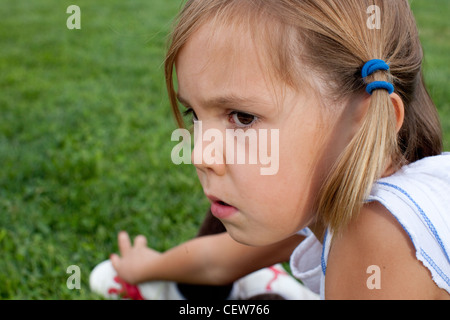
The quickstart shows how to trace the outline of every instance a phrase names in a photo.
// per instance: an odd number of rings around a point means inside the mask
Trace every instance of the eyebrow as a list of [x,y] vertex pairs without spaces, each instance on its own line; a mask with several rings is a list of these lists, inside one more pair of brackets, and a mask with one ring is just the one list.
[[[221,96],[211,98],[202,102],[203,105],[212,107],[230,109],[236,109],[237,107],[242,108],[247,108],[264,105],[268,105],[268,103],[256,97],[241,97],[234,95],[227,95]],[[186,107],[190,109],[191,105],[188,100],[183,97],[179,94],[177,94],[178,101]]]

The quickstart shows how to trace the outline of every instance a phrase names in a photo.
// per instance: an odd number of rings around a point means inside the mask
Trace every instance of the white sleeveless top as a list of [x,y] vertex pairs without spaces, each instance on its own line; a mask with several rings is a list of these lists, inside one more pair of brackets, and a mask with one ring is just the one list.
[[[408,234],[416,250],[416,256],[429,270],[436,285],[450,293],[450,153],[445,153],[439,156],[425,158],[404,167],[390,177],[381,179],[375,183],[367,202],[378,201],[394,216]],[[290,260],[291,269],[294,276],[301,280],[311,290],[324,298],[326,268],[332,235],[327,231],[323,246],[308,228],[299,232],[307,237],[294,251]]]

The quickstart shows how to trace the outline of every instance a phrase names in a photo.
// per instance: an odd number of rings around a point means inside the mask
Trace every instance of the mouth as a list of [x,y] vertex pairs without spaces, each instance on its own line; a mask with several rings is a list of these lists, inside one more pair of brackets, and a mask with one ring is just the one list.
[[207,196],[208,198],[211,202],[211,211],[214,216],[219,219],[225,219],[229,218],[237,212],[238,210],[237,208],[222,200],[218,198],[211,196]]

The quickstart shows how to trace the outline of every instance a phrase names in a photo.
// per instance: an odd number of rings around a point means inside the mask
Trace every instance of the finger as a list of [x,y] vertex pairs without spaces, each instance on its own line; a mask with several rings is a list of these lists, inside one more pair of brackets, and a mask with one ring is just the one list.
[[142,235],[138,235],[134,240],[134,245],[135,247],[139,246],[142,247],[146,247],[147,245],[147,241],[146,237]]
[[117,271],[119,268],[120,261],[120,257],[116,254],[111,254],[110,256],[110,260],[114,269]]
[[122,255],[126,254],[130,249],[131,247],[131,242],[128,233],[124,231],[121,231],[118,236],[118,242],[119,250]]

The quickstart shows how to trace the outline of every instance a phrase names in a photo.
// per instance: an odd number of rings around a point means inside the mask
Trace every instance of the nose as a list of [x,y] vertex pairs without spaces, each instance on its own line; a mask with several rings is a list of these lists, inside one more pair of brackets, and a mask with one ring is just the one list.
[[194,147],[191,156],[192,162],[197,169],[206,173],[211,172],[222,177],[226,172],[226,164],[224,148],[225,141],[223,132],[218,129],[211,126],[209,128],[201,121],[196,121],[194,125]]

